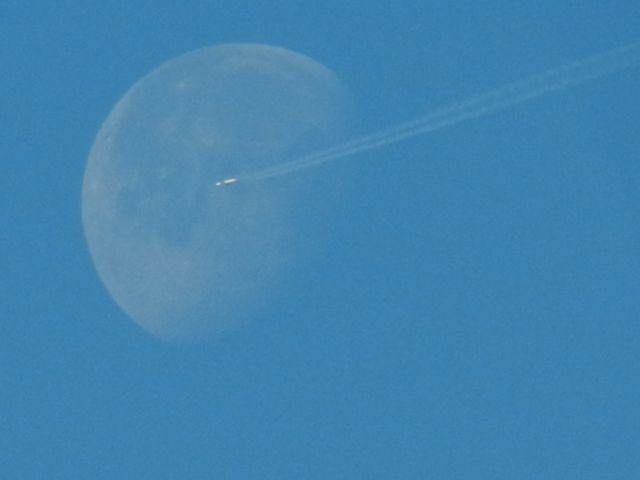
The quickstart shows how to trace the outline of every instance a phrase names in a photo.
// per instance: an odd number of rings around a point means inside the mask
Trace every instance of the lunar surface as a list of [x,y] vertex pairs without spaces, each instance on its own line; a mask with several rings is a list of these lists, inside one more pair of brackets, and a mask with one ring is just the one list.
[[250,44],[230,44],[201,49],[171,60],[140,80],[118,101],[100,129],[87,161],[82,193],[82,218],[89,249],[98,274],[110,295],[131,319],[157,338],[172,341],[188,341],[209,337],[256,317],[277,291],[278,278],[304,240],[297,232],[295,209],[305,192],[295,182],[261,181],[215,187],[215,181],[290,160],[344,139],[349,130],[351,108],[348,93],[333,72],[309,58],[281,48]]

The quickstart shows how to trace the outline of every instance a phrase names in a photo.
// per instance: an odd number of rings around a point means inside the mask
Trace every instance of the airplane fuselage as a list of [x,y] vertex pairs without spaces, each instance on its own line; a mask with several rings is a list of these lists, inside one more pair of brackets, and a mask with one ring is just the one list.
[[238,179],[234,177],[233,177],[219,181],[215,183],[215,186],[220,187],[232,185],[238,181]]

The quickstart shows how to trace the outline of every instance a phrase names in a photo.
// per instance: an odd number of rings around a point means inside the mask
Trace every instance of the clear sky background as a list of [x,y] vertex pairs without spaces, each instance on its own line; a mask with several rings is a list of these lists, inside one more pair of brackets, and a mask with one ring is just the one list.
[[10,479],[124,478],[479,479],[640,479],[640,163],[640,68],[632,69],[500,113],[354,157],[346,193],[328,218],[317,218],[323,253],[302,265],[296,277],[250,325],[209,345],[175,347],[155,340],[127,318],[106,293],[91,263],[80,220],[80,192],[86,159],[98,129],[115,102],[137,79],[170,58],[202,46],[238,41],[274,44],[302,53],[332,68],[351,89],[363,131],[394,125],[442,105],[546,69],[640,39],[639,1],[388,1],[108,1],[3,1],[0,7],[0,150],[3,173],[0,177],[0,477]]

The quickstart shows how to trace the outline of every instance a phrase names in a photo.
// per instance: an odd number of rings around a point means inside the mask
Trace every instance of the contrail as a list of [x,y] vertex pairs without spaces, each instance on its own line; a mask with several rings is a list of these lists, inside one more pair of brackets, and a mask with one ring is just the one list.
[[576,86],[591,80],[640,64],[640,41],[558,67],[503,86],[436,110],[412,121],[351,140],[333,147],[304,156],[292,161],[271,167],[243,177],[255,180],[270,178],[288,174],[403,140],[415,136],[427,133],[471,119],[480,117],[548,94],[552,92]]

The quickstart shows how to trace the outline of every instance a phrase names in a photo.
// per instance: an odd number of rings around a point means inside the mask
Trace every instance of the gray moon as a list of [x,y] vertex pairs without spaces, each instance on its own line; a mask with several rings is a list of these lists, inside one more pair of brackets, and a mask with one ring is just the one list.
[[[278,280],[292,263],[292,252],[304,250],[304,234],[297,234],[295,207],[311,197],[294,179],[240,183],[217,189],[214,181],[284,162],[344,139],[349,130],[352,110],[348,92],[333,72],[307,57],[281,48],[256,44],[227,44],[200,49],[169,61],[138,81],[117,103],[100,128],[88,158],[82,189],[82,219],[87,243],[94,265],[108,293],[127,315],[148,332],[162,340],[183,342],[210,337],[255,317],[277,292]],[[326,207],[324,199],[311,209],[315,214]]]

